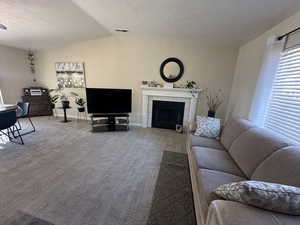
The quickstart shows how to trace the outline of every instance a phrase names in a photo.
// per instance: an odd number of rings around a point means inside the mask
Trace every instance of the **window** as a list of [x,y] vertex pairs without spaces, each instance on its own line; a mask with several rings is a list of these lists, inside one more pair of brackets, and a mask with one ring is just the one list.
[[300,47],[291,50],[285,51],[281,54],[280,60],[275,77],[269,102],[268,103],[264,120],[264,126],[274,131],[287,137],[295,142],[295,143],[300,144]]

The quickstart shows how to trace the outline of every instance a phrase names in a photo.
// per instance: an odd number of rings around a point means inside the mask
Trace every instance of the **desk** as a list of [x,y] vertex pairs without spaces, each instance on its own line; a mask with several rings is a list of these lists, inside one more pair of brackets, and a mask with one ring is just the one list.
[[71,122],[71,121],[67,119],[67,115],[66,110],[72,108],[70,107],[58,107],[58,109],[63,109],[64,113],[64,120],[60,122],[66,123],[69,122]]
[[24,102],[28,102],[30,103],[30,107],[29,116],[50,116],[53,114],[52,109],[50,106],[50,99],[48,95],[43,95],[39,96],[22,96],[23,103]]

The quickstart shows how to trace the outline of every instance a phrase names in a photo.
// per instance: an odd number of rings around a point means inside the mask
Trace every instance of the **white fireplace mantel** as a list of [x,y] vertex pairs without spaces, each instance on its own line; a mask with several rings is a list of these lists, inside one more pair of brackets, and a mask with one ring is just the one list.
[[183,125],[186,126],[195,119],[199,94],[201,91],[201,89],[197,89],[175,88],[169,88],[147,87],[142,87],[143,103],[143,127],[152,127],[152,106],[154,100],[166,101],[183,102],[185,103]]

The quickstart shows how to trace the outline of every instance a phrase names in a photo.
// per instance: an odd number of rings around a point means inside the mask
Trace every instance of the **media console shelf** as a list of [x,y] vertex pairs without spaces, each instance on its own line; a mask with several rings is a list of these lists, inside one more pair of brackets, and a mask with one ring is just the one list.
[[110,114],[92,114],[91,117],[92,132],[109,131],[128,131],[129,129],[129,114],[125,113],[112,113]]

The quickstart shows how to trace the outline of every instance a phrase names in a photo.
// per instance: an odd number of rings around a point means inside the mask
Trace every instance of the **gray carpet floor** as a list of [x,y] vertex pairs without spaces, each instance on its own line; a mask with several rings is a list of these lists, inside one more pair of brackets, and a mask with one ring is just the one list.
[[55,225],[36,217],[29,215],[26,214],[20,211],[16,212],[17,213],[2,224],[9,225]]
[[60,119],[49,119],[45,117],[32,119],[37,128],[37,132],[24,137],[25,146],[6,143],[4,138],[0,138],[0,224],[3,224],[19,212],[38,218],[51,224],[60,225],[146,225],[150,209],[163,151],[184,152],[186,135],[169,130],[134,127],[128,132],[89,133],[90,127],[87,122],[82,121],[78,122],[74,121],[67,124],[59,123]]

